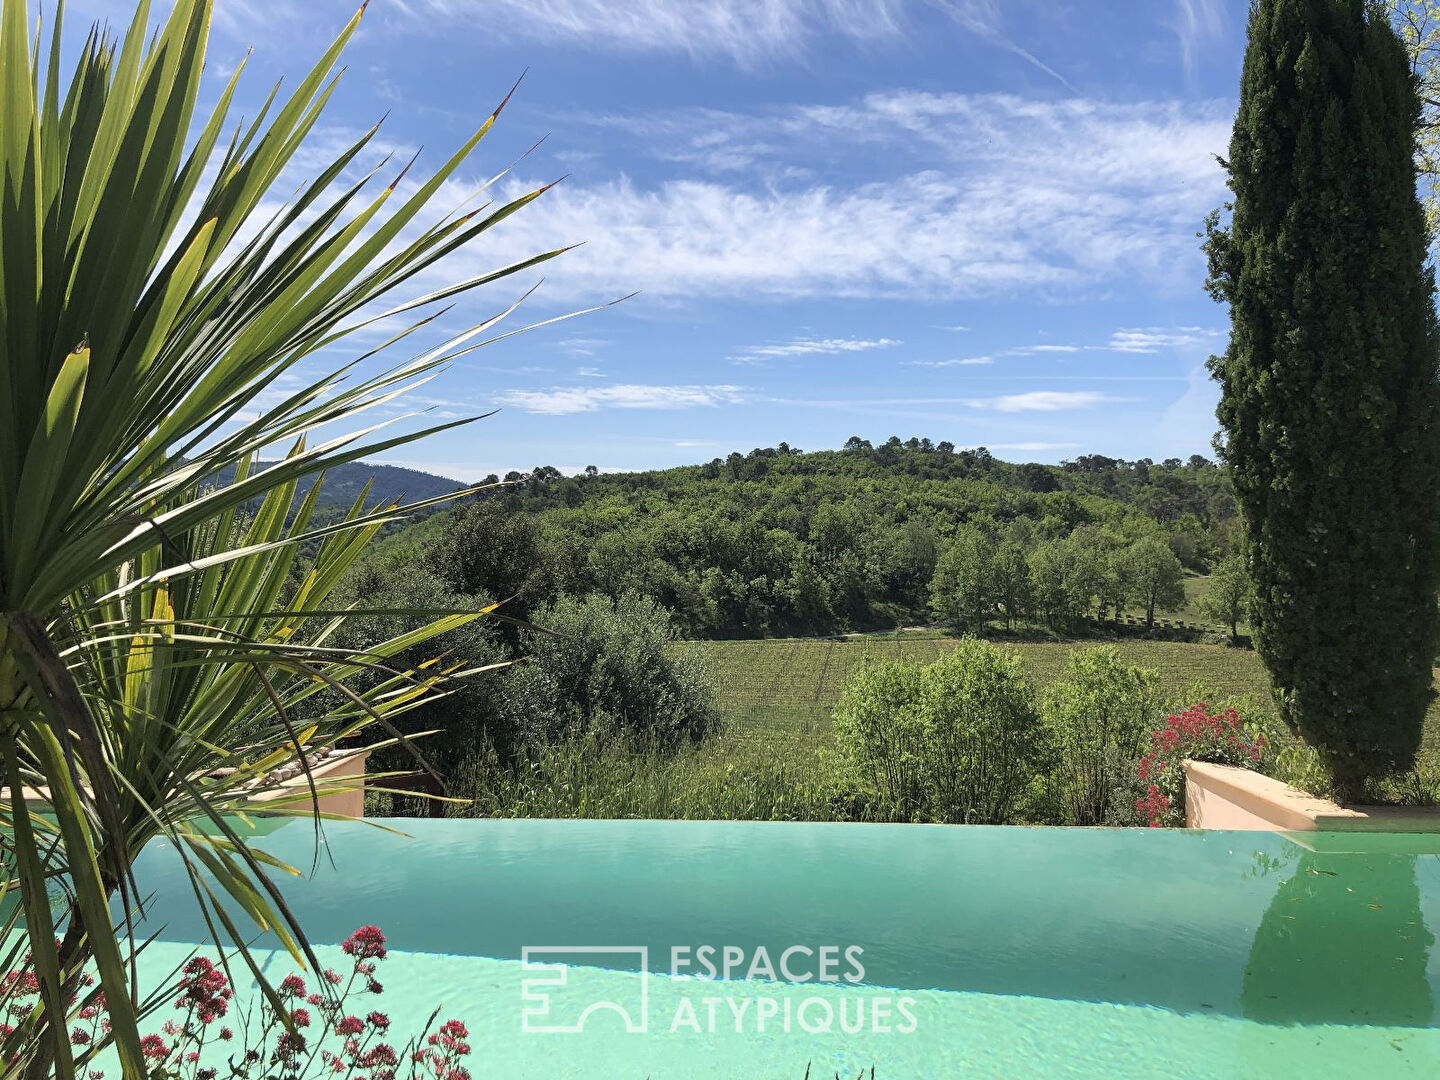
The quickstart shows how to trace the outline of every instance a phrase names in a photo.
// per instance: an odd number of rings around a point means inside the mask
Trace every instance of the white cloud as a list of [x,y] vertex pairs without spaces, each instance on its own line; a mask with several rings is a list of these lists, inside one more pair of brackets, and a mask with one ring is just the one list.
[[1175,0],[1176,7],[1174,29],[1179,42],[1183,67],[1187,75],[1193,78],[1201,50],[1223,34],[1225,22],[1223,0]]
[[[657,298],[744,296],[937,299],[1039,294],[1046,297],[1088,295],[1116,281],[1140,278],[1160,288],[1190,281],[1201,272],[1194,234],[1205,213],[1224,199],[1224,178],[1212,155],[1225,147],[1229,126],[1226,108],[1161,102],[1123,105],[1081,100],[1042,102],[1004,95],[906,93],[874,95],[853,106],[790,109],[757,115],[680,113],[658,118],[644,141],[664,143],[666,127],[694,138],[708,128],[729,131],[775,167],[811,162],[831,183],[794,179],[754,186],[749,176],[716,180],[674,179],[644,186],[625,177],[590,185],[561,184],[478,246],[489,263],[586,240],[547,268],[547,295],[611,298],[637,289]],[[878,165],[894,174],[874,180],[842,179]]]
[[741,387],[725,385],[705,386],[678,386],[621,384],[612,386],[556,388],[542,391],[509,391],[500,395],[500,401],[528,412],[551,415],[564,415],[610,409],[676,409],[736,403],[742,400]]
[[1115,351],[1138,353],[1152,353],[1164,348],[1182,348],[1208,346],[1224,333],[1218,330],[1196,327],[1152,328],[1121,328],[1112,335],[1108,348]]
[[1083,351],[1085,346],[1042,344],[1038,345],[1017,348],[1011,351],[1018,355],[1056,353],[1075,353]]
[[953,19],[967,30],[1013,53],[1070,89],[1074,89],[1065,77],[1022,47],[1003,31],[1003,22],[998,0],[933,0],[936,5],[950,14]]
[[928,361],[924,360],[906,361],[908,365],[936,368],[942,368],[958,366],[981,366],[993,364],[993,358],[988,356],[973,357]]
[[975,407],[1007,413],[1032,412],[1051,412],[1089,408],[1103,403],[1118,402],[1124,400],[1103,393],[1091,391],[1033,391],[1026,393],[1007,395],[986,399],[972,399],[967,403]]
[[801,338],[786,343],[747,347],[731,358],[735,363],[758,364],[770,360],[815,355],[831,355],[887,348],[903,344],[898,340],[888,338],[866,339],[836,338],[821,339]]
[[570,336],[549,344],[549,347],[560,350],[577,357],[592,357],[603,347],[608,344],[607,340],[602,338],[578,336]]
[[502,37],[635,52],[655,51],[685,54],[693,58],[725,57],[747,67],[766,60],[799,59],[830,38],[848,39],[862,47],[901,42],[918,30],[914,15],[938,9],[960,29],[1017,56],[1068,87],[1066,78],[1018,43],[1006,29],[999,0],[628,0],[623,4],[608,0],[406,0],[404,7],[412,25],[433,23],[436,18],[470,22],[483,15],[488,29]]
[[603,377],[603,373],[599,368],[593,367],[580,367],[576,369],[575,374],[580,377],[593,378],[598,378]]
[[905,23],[906,0],[628,0],[624,4],[606,0],[409,0],[423,20],[439,16],[468,22],[483,15],[487,29],[508,37],[622,50],[680,52],[696,57],[725,56],[745,65],[765,59],[798,56],[821,35],[839,35],[861,43],[898,38]]

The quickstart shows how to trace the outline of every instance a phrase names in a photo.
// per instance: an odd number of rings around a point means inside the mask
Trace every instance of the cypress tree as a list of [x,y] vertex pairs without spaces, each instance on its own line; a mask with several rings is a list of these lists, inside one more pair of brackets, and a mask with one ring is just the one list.
[[1233,326],[1228,350],[1211,363],[1223,390],[1219,412],[1225,451],[1246,526],[1245,555],[1257,590],[1254,636],[1287,724],[1320,752],[1344,797],[1357,797],[1368,777],[1413,763],[1430,697],[1437,642],[1437,577],[1440,573],[1440,433],[1437,423],[1437,326],[1425,220],[1416,196],[1415,131],[1421,105],[1405,52],[1380,9],[1361,0],[1257,0],[1252,4],[1239,107],[1227,167],[1233,199],[1228,230],[1212,215],[1207,228],[1211,295],[1230,304]]

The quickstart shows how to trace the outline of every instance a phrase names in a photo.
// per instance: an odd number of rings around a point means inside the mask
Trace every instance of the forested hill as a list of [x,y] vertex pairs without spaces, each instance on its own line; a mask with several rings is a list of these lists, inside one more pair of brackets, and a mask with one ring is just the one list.
[[[371,462],[359,461],[335,466],[326,471],[318,502],[319,508],[331,510],[348,510],[359,496],[366,483],[372,484],[367,502],[372,505],[398,501],[406,503],[421,501],[453,492],[467,486],[459,481],[408,468]],[[230,469],[221,474],[221,483],[228,483],[235,473]],[[308,485],[303,483],[296,497],[297,505]],[[267,467],[274,462],[260,462],[260,468]]]
[[957,451],[948,443],[894,438],[875,447],[856,437],[841,450],[807,453],[781,446],[663,471],[565,476],[543,466],[506,488],[471,498],[389,537],[365,572],[366,591],[429,592],[515,599],[509,610],[522,615],[561,594],[635,591],[654,597],[673,610],[680,630],[698,637],[820,633],[885,627],[930,617],[930,585],[942,555],[960,531],[1003,546],[1055,576],[1054,588],[1035,599],[1036,610],[1048,619],[1074,617],[1104,596],[1107,567],[1124,576],[1114,556],[1146,538],[1161,539],[1188,568],[1202,571],[1234,543],[1235,506],[1221,470],[1206,459],[1125,462],[1092,454],[1058,466],[1004,463],[982,449]]

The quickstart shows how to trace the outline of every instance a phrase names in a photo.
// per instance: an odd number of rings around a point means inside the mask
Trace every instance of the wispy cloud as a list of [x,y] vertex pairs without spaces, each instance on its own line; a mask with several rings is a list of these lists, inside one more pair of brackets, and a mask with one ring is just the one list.
[[736,386],[724,385],[702,386],[676,386],[633,384],[606,386],[564,387],[546,390],[512,391],[500,395],[501,402],[532,413],[558,415],[593,412],[603,409],[678,409],[736,403],[742,400],[742,389]]
[[960,366],[983,366],[993,364],[994,360],[989,356],[971,357],[938,360],[917,360],[905,361],[907,365],[935,368],[944,368]]
[[934,9],[946,14],[959,29],[1010,53],[1069,87],[1063,75],[1018,43],[1006,26],[998,0],[629,0],[622,4],[607,0],[405,0],[412,24],[433,23],[437,17],[460,21],[482,14],[497,34],[509,38],[631,52],[668,52],[700,59],[722,57],[747,67],[774,60],[797,60],[815,52],[828,39],[845,39],[865,48],[900,42],[919,29],[916,17]]
[[1138,354],[1152,354],[1162,350],[1195,348],[1211,346],[1225,333],[1221,330],[1196,326],[1121,328],[1113,332],[1105,344],[1043,344],[1019,346],[1006,350],[1006,355],[1021,356],[1047,354],[1072,354],[1084,352],[1116,352]]
[[984,399],[972,399],[966,402],[974,407],[1006,413],[1037,412],[1052,412],[1090,408],[1100,404],[1119,402],[1123,399],[1095,391],[1035,391]]
[[1229,123],[1222,112],[1162,104],[1120,106],[1086,101],[1043,103],[1006,96],[900,94],[869,98],[854,108],[792,111],[786,119],[755,118],[760,126],[794,125],[818,156],[876,158],[874,137],[912,147],[936,138],[945,148],[928,155],[934,166],[866,183],[780,183],[757,188],[740,181],[673,180],[644,187],[625,177],[589,186],[562,185],[548,193],[541,208],[514,216],[491,238],[490,255],[515,258],[579,241],[589,241],[547,268],[550,295],[611,297],[638,289],[653,298],[760,296],[782,300],[820,295],[847,298],[984,298],[1026,292],[1050,297],[1084,295],[1115,281],[1142,278],[1157,287],[1189,280],[1200,270],[1192,236],[1204,213],[1224,197],[1224,178],[1212,155],[1225,146]]
[[1175,14],[1173,26],[1179,43],[1182,63],[1187,77],[1193,78],[1196,71],[1200,54],[1206,45],[1223,35],[1225,24],[1225,15],[1223,0],[1175,0]]
[[754,346],[747,347],[731,358],[733,362],[743,364],[759,364],[772,360],[818,355],[830,355],[868,351],[902,345],[901,341],[888,338],[862,339],[843,338],[800,338],[785,343]]
[[577,357],[592,357],[604,346],[609,343],[604,338],[577,336],[570,336],[551,343],[550,347]]
[[1014,54],[1071,90],[1075,89],[1064,76],[1021,46],[1006,33],[998,0],[933,0],[938,7],[950,14],[957,23],[974,34]]
[[1031,441],[1027,442],[999,443],[989,448],[993,450],[1012,451],[1040,452],[1078,448],[1082,444],[1067,442],[1052,442]]
[[1107,348],[1115,351],[1137,353],[1151,353],[1167,348],[1189,348],[1209,345],[1223,335],[1222,331],[1199,327],[1151,328],[1121,328],[1113,334]]
[[466,20],[483,13],[487,26],[508,37],[638,52],[657,51],[686,54],[697,58],[723,56],[747,66],[768,59],[800,56],[816,39],[837,35],[860,43],[898,38],[907,22],[907,0],[629,0],[622,4],[607,0],[409,0],[409,6],[426,19],[442,16]]

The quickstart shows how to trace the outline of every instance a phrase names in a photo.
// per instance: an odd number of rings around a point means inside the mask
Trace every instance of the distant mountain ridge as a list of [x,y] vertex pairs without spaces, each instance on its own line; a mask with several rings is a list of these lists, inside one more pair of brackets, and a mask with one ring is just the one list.
[[[461,481],[409,468],[372,462],[358,461],[332,467],[325,472],[323,486],[317,503],[318,507],[346,509],[357,499],[368,481],[372,486],[366,502],[371,505],[397,500],[403,503],[411,503],[447,494],[469,486]],[[233,470],[227,470],[222,479],[227,483],[233,475]],[[310,479],[301,481],[301,492],[308,490]],[[269,467],[275,462],[261,462],[259,468]]]

